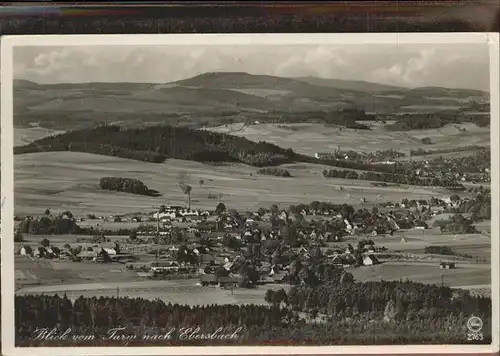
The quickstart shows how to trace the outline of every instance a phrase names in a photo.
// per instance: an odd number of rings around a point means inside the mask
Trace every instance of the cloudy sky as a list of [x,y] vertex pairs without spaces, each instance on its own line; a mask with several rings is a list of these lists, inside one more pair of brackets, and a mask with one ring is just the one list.
[[16,47],[14,54],[14,75],[16,79],[26,79],[41,83],[82,82],[147,82],[162,83],[188,78],[205,72],[232,71],[291,77],[308,76],[369,81],[410,87],[435,86],[489,90],[489,65],[488,46],[483,44],[395,45],[357,45],[329,46],[305,45],[297,46],[248,46],[139,46],[25,47]]

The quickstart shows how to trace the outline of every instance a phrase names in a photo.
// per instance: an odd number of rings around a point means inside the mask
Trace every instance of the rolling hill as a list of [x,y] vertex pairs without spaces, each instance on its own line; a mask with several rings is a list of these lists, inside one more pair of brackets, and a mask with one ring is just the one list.
[[404,92],[410,89],[402,87],[380,84],[371,82],[363,81],[350,80],[334,79],[328,79],[313,77],[299,77],[294,79],[308,83],[312,85],[317,85],[325,87],[333,87],[339,89],[372,93],[382,93],[390,91],[397,91]]
[[141,126],[145,124],[189,125],[198,127],[248,121],[275,122],[329,122],[324,118],[336,116],[340,109],[355,109],[376,112],[380,114],[391,115],[403,109],[417,111],[421,109],[434,110],[441,105],[458,109],[469,106],[472,101],[487,102],[487,93],[469,90],[438,88],[426,88],[408,89],[358,81],[312,78],[290,78],[234,72],[217,72],[203,74],[177,82],[161,84],[147,83],[85,83],[63,84],[39,84],[24,80],[15,80],[14,85],[14,118],[16,126],[36,125],[56,130],[76,129],[102,123]]

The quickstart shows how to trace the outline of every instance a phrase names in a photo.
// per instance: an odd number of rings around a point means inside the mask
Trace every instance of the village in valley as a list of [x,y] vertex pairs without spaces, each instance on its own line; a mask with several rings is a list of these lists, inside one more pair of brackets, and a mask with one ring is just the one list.
[[[165,204],[145,213],[104,216],[74,216],[70,211],[56,212],[49,209],[39,216],[16,217],[16,266],[27,267],[16,271],[18,289],[27,293],[37,291],[37,285],[43,283],[40,290],[50,293],[64,293],[65,273],[58,276],[57,271],[71,270],[70,283],[81,283],[86,279],[77,277],[75,272],[89,270],[87,280],[100,283],[100,290],[112,289],[116,281],[124,281],[122,289],[127,289],[127,282],[154,280],[182,281],[183,286],[188,281],[202,293],[205,287],[220,290],[257,289],[264,293],[269,289],[286,288],[300,282],[304,277],[308,265],[320,262],[343,268],[361,279],[396,280],[407,278],[408,268],[416,272],[422,269],[424,279],[431,283],[439,280],[449,286],[459,287],[469,282],[460,278],[465,270],[468,275],[475,273],[475,282],[468,283],[481,288],[483,293],[488,290],[488,268],[490,259],[486,248],[490,227],[484,223],[489,213],[489,190],[478,184],[467,189],[461,183],[473,184],[457,174],[455,178],[463,188],[458,192],[450,191],[450,197],[382,202],[378,194],[375,202],[363,198],[353,205],[314,201],[309,203],[280,207],[275,204],[252,211],[239,211],[227,208],[223,201],[214,203],[214,209],[198,209],[191,204],[190,187],[186,205],[170,206]],[[467,239],[463,245],[462,236],[470,238],[475,235],[474,247],[480,252],[473,255]],[[51,272],[45,281],[36,274],[48,266]],[[487,168],[482,174],[469,179],[487,181],[489,177]],[[454,269],[459,264],[459,270],[444,274],[439,269]],[[182,171],[178,180],[186,181],[186,174]],[[118,274],[123,275],[118,279],[112,278]],[[43,284],[55,284],[52,288]]]
[[[208,339],[137,340],[138,345],[285,345],[436,344],[491,343],[492,337],[492,172],[491,164],[490,95],[484,83],[464,83],[464,89],[455,89],[456,82],[443,77],[437,86],[438,71],[421,83],[379,84],[392,60],[394,68],[443,50],[443,46],[426,47],[356,46],[348,47],[313,46],[250,46],[243,56],[238,46],[175,47],[65,48],[67,52],[86,59],[77,65],[84,67],[104,51],[113,59],[139,54],[157,59],[146,63],[162,63],[156,70],[183,67],[184,63],[198,63],[204,70],[189,67],[177,77],[170,71],[125,81],[122,76],[141,72],[142,66],[115,74],[113,82],[79,77],[79,72],[49,79],[30,77],[44,66],[37,56],[66,59],[43,48],[18,51],[16,59],[24,64],[14,83],[15,110],[14,119],[14,233],[16,346],[47,346],[32,336],[37,327],[82,330],[102,337],[113,327],[126,326],[132,333],[162,334],[166,329],[196,326],[213,333],[221,327],[243,330],[236,340]],[[323,59],[324,53],[347,58],[335,64],[347,66],[328,77],[314,76],[295,77],[304,67],[331,67]],[[482,320],[482,340],[467,340],[466,326],[472,315]],[[469,51],[447,48],[470,65],[469,52],[488,56],[487,45]],[[334,74],[353,69],[352,79],[336,79]],[[101,339],[92,340],[92,346],[112,346]],[[300,67],[286,75],[280,71],[299,63]],[[368,59],[370,63],[351,66],[350,62]],[[443,55],[427,65],[436,68]],[[246,72],[248,63],[256,63],[252,73]],[[322,57],[318,64],[301,64]],[[453,79],[464,79],[457,70]]]

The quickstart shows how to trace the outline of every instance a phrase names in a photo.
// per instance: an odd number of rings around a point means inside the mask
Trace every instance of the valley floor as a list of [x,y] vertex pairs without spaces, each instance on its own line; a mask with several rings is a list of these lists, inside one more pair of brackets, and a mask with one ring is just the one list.
[[[287,178],[257,175],[257,168],[240,164],[224,165],[215,166],[196,162],[170,159],[161,164],[148,163],[112,157],[76,152],[43,152],[42,153],[15,155],[15,214],[20,215],[30,214],[35,215],[42,214],[45,209],[49,208],[55,212],[69,210],[77,216],[84,216],[88,214],[103,215],[113,215],[154,211],[153,206],[165,205],[186,205],[187,198],[179,187],[179,175],[182,171],[188,175],[188,184],[192,185],[192,207],[198,209],[214,209],[218,202],[219,193],[222,201],[230,209],[234,208],[240,211],[255,210],[261,207],[269,207],[275,203],[284,208],[294,204],[328,200],[332,203],[358,205],[363,197],[367,200],[367,205],[390,201],[400,201],[404,198],[413,199],[428,199],[432,197],[449,197],[449,191],[439,188],[404,186],[376,187],[365,181],[324,178],[321,172],[328,167],[311,164],[291,164],[282,166],[291,173],[292,177]],[[152,197],[100,190],[99,185],[100,177],[114,176],[139,179],[149,187],[163,193],[162,197]],[[205,182],[202,186],[198,184],[201,179]]]

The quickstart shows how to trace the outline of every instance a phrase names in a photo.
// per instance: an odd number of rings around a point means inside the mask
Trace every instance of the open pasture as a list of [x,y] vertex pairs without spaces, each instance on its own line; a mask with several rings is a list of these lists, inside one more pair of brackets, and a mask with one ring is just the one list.
[[43,285],[72,284],[96,282],[107,282],[111,281],[116,282],[125,283],[139,279],[137,273],[126,269],[124,264],[117,263],[103,264],[92,262],[73,262],[69,260],[49,260],[39,259],[22,256],[16,256],[15,261],[15,273],[17,289],[31,285]]
[[[398,201],[404,198],[413,199],[427,199],[431,197],[447,197],[451,194],[446,189],[418,187],[373,187],[369,181],[348,180],[324,178],[321,172],[328,167],[310,164],[292,164],[283,166],[294,176],[289,178],[256,175],[257,168],[240,164],[226,165],[209,165],[191,161],[169,160],[162,164],[148,163],[112,157],[74,152],[45,152],[15,156],[15,215],[41,215],[48,208],[53,213],[69,210],[78,217],[92,214],[104,216],[142,212],[147,213],[153,212],[159,205],[186,205],[187,197],[179,187],[179,176],[182,171],[188,175],[187,183],[192,186],[191,202],[193,208],[212,209],[217,205],[219,196],[229,209],[248,210],[255,210],[261,207],[268,207],[275,203],[284,207],[294,204],[315,201],[328,201],[339,204],[347,203],[353,205],[359,204],[363,197],[369,202]],[[116,176],[140,179],[150,188],[159,191],[163,196],[153,197],[101,190],[99,186],[99,179],[106,176]]]
[[[387,248],[389,252],[398,252],[418,254],[424,254],[425,246],[448,246],[458,253],[465,254],[475,257],[484,258],[490,261],[491,255],[491,237],[481,234],[465,234],[461,235],[447,234],[441,234],[437,228],[423,230],[402,230],[395,232],[393,236],[388,235],[371,238],[378,246],[383,246]],[[355,238],[350,237],[346,239],[345,243],[350,243],[354,245],[360,239],[365,239],[365,237]]]
[[443,285],[451,287],[486,286],[491,284],[491,267],[487,264],[457,264],[455,269],[440,269],[438,263],[427,263],[388,262],[377,265],[348,269],[357,281],[378,281],[383,280],[390,281],[409,280],[426,284],[432,284]]
[[[433,143],[429,149],[444,149],[474,145],[487,145],[490,140],[490,128],[480,128],[473,124],[450,125],[436,129],[401,131],[389,131],[380,125],[373,125],[372,130],[357,130],[319,124],[286,124],[297,129],[291,130],[281,127],[277,124],[264,124],[252,125],[234,124],[211,128],[212,131],[229,133],[233,135],[245,137],[254,141],[267,141],[286,148],[291,148],[301,154],[313,155],[317,152],[325,153],[334,151],[339,148],[343,151],[349,150],[370,152],[393,149],[409,155],[409,150],[422,148],[421,138],[430,137]],[[465,133],[460,129],[466,129]]]
[[20,146],[28,144],[38,139],[48,136],[58,134],[65,131],[58,131],[40,127],[15,127],[13,131],[14,133],[14,146]]
[[107,297],[126,296],[130,298],[159,299],[167,303],[172,303],[192,305],[227,304],[266,304],[264,297],[267,289],[275,289],[283,288],[287,291],[291,286],[274,284],[259,287],[255,289],[244,289],[236,288],[233,290],[219,289],[214,287],[203,287],[198,285],[198,279],[191,279],[187,280],[163,281],[140,280],[126,283],[120,282],[84,283],[80,284],[64,285],[31,286],[20,289],[15,293],[19,295],[28,294],[47,294],[51,295],[56,294],[60,295],[65,294],[70,299],[74,300],[81,296],[88,297],[96,296],[99,297]]

